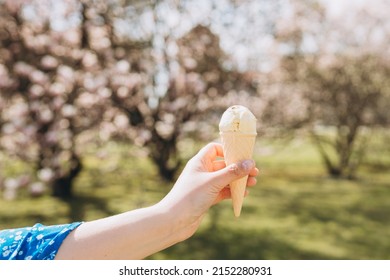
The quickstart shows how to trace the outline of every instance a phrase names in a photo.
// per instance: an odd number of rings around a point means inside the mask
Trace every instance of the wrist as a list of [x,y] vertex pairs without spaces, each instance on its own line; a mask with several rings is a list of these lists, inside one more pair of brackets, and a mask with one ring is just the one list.
[[189,238],[193,235],[198,227],[200,222],[200,218],[194,217],[190,212],[189,214],[185,207],[183,210],[178,203],[169,203],[169,201],[163,200],[154,206],[160,214],[162,218],[167,222],[167,227],[169,230],[168,234],[174,243],[180,242]]

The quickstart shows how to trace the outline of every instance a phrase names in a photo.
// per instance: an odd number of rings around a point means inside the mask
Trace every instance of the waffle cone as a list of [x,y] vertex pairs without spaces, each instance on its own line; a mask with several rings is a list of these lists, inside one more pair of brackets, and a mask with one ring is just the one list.
[[[252,158],[254,143],[255,145],[256,134],[245,134],[237,132],[221,132],[220,134],[224,152],[224,156],[226,164],[227,165],[238,162],[243,160]],[[244,177],[232,182],[230,185],[234,215],[239,218],[241,211],[246,188],[247,180],[248,176]]]

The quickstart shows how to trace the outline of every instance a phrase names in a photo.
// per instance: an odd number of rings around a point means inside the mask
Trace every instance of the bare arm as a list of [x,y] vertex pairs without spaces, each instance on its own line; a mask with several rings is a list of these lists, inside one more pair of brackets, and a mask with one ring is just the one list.
[[66,238],[55,259],[141,259],[155,252],[163,249],[177,242],[180,238],[174,223],[170,218],[172,216],[157,204],[151,207],[139,209],[114,216],[82,224]]
[[249,160],[226,167],[223,161],[216,161],[217,157],[224,156],[220,144],[209,144],[190,160],[172,189],[162,201],[150,207],[135,210],[98,220],[84,223],[72,232],[64,241],[57,254],[55,259],[141,259],[190,237],[197,229],[204,215],[213,204],[230,197],[230,192],[228,184],[238,178],[248,175],[248,187],[257,183],[254,177],[258,175],[258,171],[253,161]]

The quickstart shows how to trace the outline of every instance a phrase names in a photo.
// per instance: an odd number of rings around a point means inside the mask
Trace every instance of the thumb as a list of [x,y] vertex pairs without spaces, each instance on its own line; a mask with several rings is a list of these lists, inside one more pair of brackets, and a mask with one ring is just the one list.
[[247,159],[249,160],[245,160],[235,163],[229,165],[224,168],[213,173],[214,177],[215,186],[217,186],[221,189],[223,188],[232,182],[249,174],[251,170],[255,167],[255,164],[253,160]]

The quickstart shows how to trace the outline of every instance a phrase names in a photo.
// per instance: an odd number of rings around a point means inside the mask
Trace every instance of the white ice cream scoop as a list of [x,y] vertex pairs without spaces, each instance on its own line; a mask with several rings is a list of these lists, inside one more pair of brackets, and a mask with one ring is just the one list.
[[256,118],[252,112],[247,108],[241,105],[235,105],[230,107],[224,112],[222,116],[219,124],[219,128],[220,132],[238,132],[250,134],[256,134]]

